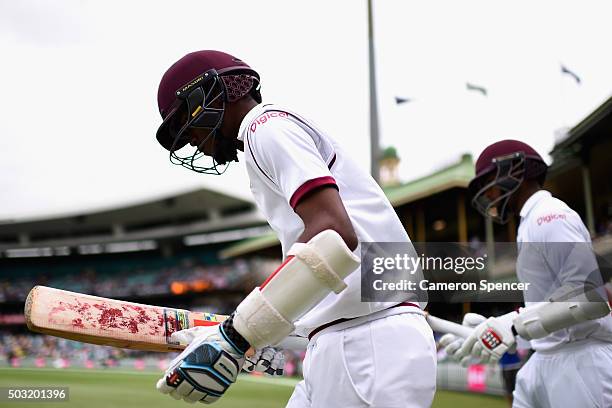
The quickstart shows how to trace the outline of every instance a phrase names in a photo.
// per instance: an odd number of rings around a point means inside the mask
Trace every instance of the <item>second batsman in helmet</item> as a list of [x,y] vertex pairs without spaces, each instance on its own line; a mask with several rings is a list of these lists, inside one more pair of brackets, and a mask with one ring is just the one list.
[[478,158],[475,169],[476,175],[469,184],[470,193],[473,197],[472,204],[482,215],[490,217],[495,221],[502,224],[507,222],[511,213],[516,212],[520,207],[519,201],[522,197],[520,189],[538,190],[543,186],[547,171],[547,165],[539,154],[531,146],[516,140],[502,140],[487,147]]
[[484,149],[476,163],[476,174],[470,185],[474,207],[485,216],[502,223],[514,216],[518,218],[516,272],[518,281],[526,285],[523,294],[526,307],[498,316],[486,317],[470,313],[464,315],[464,325],[473,327],[472,334],[465,339],[458,339],[449,333],[440,340],[449,354],[467,364],[477,359],[485,362],[498,360],[508,351],[515,347],[517,335],[530,342],[530,346],[535,352],[517,374],[512,404],[514,408],[575,407],[607,407],[612,405],[612,320],[602,277],[598,267],[589,232],[576,212],[543,188],[547,167],[540,155],[526,143],[514,140],[502,140]]

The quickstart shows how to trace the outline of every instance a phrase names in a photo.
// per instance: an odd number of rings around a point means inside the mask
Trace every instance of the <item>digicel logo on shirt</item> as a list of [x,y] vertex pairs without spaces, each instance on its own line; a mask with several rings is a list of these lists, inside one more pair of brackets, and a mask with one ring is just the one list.
[[542,224],[543,223],[548,223],[555,220],[560,219],[566,220],[566,215],[564,214],[548,214],[550,215],[543,216],[538,218],[537,221],[538,226]]
[[261,115],[254,120],[251,124],[250,128],[251,132],[255,132],[257,125],[261,125],[265,124],[268,120],[269,119],[275,117],[286,117],[289,115],[285,112],[281,112],[276,111],[272,112],[267,112]]

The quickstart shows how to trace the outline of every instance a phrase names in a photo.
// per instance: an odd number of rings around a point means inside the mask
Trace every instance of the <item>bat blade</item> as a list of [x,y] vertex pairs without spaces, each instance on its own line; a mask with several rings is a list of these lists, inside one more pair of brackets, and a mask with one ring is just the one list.
[[208,313],[192,312],[186,310],[147,305],[77,293],[43,286],[36,286],[30,292],[26,300],[24,312],[27,325],[31,331],[88,343],[148,351],[160,351],[164,352],[181,350],[185,347],[173,341],[169,338],[173,332],[197,326],[204,326],[217,324],[225,320],[227,316]]
[[[25,318],[28,328],[32,331],[87,343],[147,351],[168,352],[182,350],[185,346],[172,341],[170,337],[173,332],[193,327],[216,325],[225,320],[228,316],[147,305],[77,293],[43,286],[35,286],[30,292],[26,300],[24,311]],[[467,338],[471,333],[470,329],[456,323],[444,320],[428,314],[427,321],[434,330]],[[308,340],[298,336],[289,336],[277,346],[297,350],[304,350]]]

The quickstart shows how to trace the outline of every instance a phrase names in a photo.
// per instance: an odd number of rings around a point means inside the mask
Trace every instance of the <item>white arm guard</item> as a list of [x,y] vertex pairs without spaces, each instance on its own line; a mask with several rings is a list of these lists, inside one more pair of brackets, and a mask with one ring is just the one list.
[[542,338],[558,330],[564,329],[574,325],[585,321],[597,319],[606,316],[611,310],[609,304],[602,299],[601,301],[594,301],[592,296],[587,296],[593,294],[599,298],[601,297],[594,291],[591,293],[583,294],[564,301],[556,301],[540,304],[522,309],[518,315],[513,321],[514,328],[519,335],[527,340]]
[[259,348],[278,343],[294,330],[293,323],[310,310],[332,292],[339,293],[347,287],[343,279],[358,268],[360,261],[348,248],[338,233],[332,230],[326,230],[313,237],[307,244],[296,244],[290,249],[288,258],[261,286],[254,289],[237,307],[234,317],[234,328],[252,347]]

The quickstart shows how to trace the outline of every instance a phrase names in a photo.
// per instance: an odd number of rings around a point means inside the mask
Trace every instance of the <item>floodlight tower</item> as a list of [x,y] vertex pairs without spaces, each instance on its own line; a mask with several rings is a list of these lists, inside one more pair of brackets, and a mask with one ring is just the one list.
[[368,0],[368,42],[369,64],[369,102],[370,124],[370,136],[371,158],[371,175],[378,183],[380,178],[379,169],[380,154],[379,133],[378,106],[377,101],[377,94],[376,77],[374,43],[374,33],[372,9],[372,0]]

